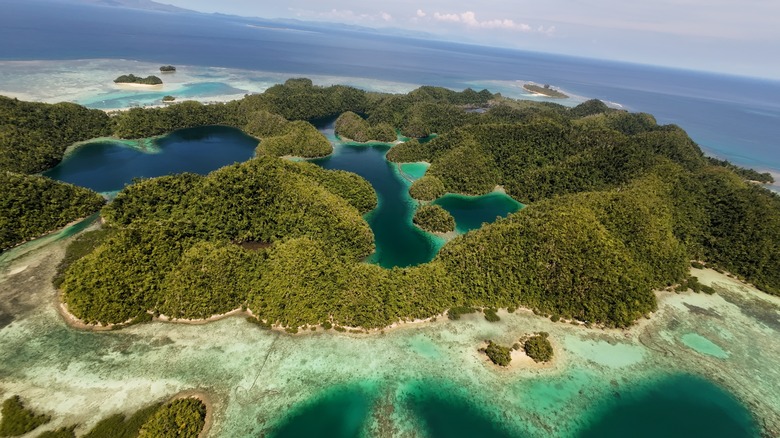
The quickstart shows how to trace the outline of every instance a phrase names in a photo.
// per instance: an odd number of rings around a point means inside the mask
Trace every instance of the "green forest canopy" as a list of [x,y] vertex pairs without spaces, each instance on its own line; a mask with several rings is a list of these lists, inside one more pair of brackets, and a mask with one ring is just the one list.
[[[458,92],[426,86],[405,95],[369,93],[343,86],[316,87],[307,79],[296,79],[228,104],[208,105],[186,102],[159,109],[135,109],[110,118],[102,128],[124,137],[152,136],[184,127],[218,123],[238,127],[261,139],[257,158],[216,171],[205,177],[184,174],[142,181],[128,187],[102,211],[112,232],[91,253],[71,264],[63,276],[63,296],[71,311],[88,322],[118,323],[150,313],[197,319],[246,305],[261,320],[290,328],[325,323],[339,326],[382,327],[399,320],[430,317],[453,307],[531,307],[539,313],[612,326],[627,326],[656,308],[654,290],[684,281],[692,258],[735,273],[769,293],[780,294],[780,197],[744,179],[756,179],[751,172],[708,159],[680,127],[658,125],[652,116],[609,109],[600,101],[589,101],[571,109],[556,104],[513,101],[485,91]],[[375,194],[361,177],[275,159],[275,155],[318,154],[321,140],[307,122],[351,111],[371,126],[386,123],[412,139],[438,134],[432,142],[409,141],[391,148],[387,159],[398,162],[428,161],[435,184],[425,190],[480,194],[502,184],[510,195],[529,206],[521,211],[448,242],[432,262],[415,267],[387,269],[361,262],[373,249],[372,233],[361,216],[376,204]],[[301,138],[279,146],[268,139]],[[240,245],[244,242],[259,242],[253,252]],[[475,106],[489,108],[483,113],[468,111]]]

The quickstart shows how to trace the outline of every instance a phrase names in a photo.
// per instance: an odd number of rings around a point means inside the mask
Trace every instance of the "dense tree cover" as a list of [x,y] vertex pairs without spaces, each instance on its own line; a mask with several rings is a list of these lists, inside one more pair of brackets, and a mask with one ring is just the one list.
[[491,361],[495,364],[500,366],[505,367],[509,365],[511,361],[511,349],[508,347],[502,346],[491,341],[489,341],[487,346],[484,350],[485,353]]
[[75,433],[74,431],[76,426],[72,426],[68,427],[61,427],[57,429],[43,432],[36,437],[38,438],[75,438]]
[[77,260],[82,258],[93,251],[105,240],[117,230],[113,228],[104,227],[99,229],[85,232],[79,235],[67,246],[65,254],[63,258],[58,265],[52,282],[55,287],[59,288],[64,280],[65,273],[70,265]]
[[[735,272],[770,292],[780,292],[780,229],[778,196],[745,181],[724,165],[714,166],[679,127],[657,125],[652,116],[612,110],[595,100],[570,109],[553,104],[515,102],[482,92],[455,92],[426,86],[404,96],[367,93],[346,87],[316,87],[306,80],[293,80],[268,92],[225,105],[177,104],[164,109],[129,111],[115,117],[117,130],[155,132],[207,123],[234,125],[261,139],[258,158],[205,176],[183,175],[140,181],[124,190],[103,212],[109,226],[117,228],[98,247],[68,268],[63,285],[65,301],[75,314],[90,322],[120,322],[152,313],[197,319],[246,304],[264,325],[275,324],[290,328],[325,324],[343,327],[382,327],[400,320],[432,317],[448,309],[527,306],[543,314],[623,327],[655,309],[654,289],[684,282],[691,258]],[[387,155],[391,161],[431,161],[427,192],[486,193],[501,183],[513,197],[530,204],[525,210],[448,242],[434,261],[417,267],[389,270],[359,262],[373,250],[371,233],[359,215],[376,207],[376,196],[365,181],[353,174],[325,171],[314,166],[278,160],[265,155],[300,155],[289,149],[324,140],[305,120],[340,115],[350,110],[371,125],[387,123],[408,135],[440,134],[431,141],[412,140],[392,148]],[[493,106],[485,113],[469,112],[469,107]]]
[[523,346],[525,353],[536,362],[547,362],[552,359],[554,352],[551,344],[549,340],[549,334],[545,332],[540,332],[527,338],[524,343]]
[[171,95],[167,95],[162,98],[162,102],[172,102],[176,100],[177,99],[173,96]]
[[34,175],[25,175],[0,171],[0,250],[11,247],[15,245],[61,227],[68,223],[96,212],[105,202],[103,198],[92,190]]
[[707,157],[710,164],[717,166],[725,167],[733,171],[743,178],[750,181],[754,181],[762,183],[774,183],[775,181],[772,175],[767,172],[759,172],[753,169],[739,167],[725,160],[721,160],[711,157]]
[[303,121],[294,121],[287,124],[281,134],[273,137],[267,137],[261,141],[257,148],[257,155],[286,156],[306,157],[307,158],[328,156],[332,151],[332,145],[314,126],[307,122]]
[[202,401],[196,398],[184,398],[174,400],[162,406],[142,425],[138,437],[161,438],[197,438],[205,425],[206,407]]
[[119,84],[126,83],[134,84],[153,85],[159,85],[163,83],[159,77],[152,75],[146,77],[142,77],[136,76],[132,74],[125,74],[127,75],[122,75],[116,78],[114,82]]
[[414,199],[425,201],[432,201],[444,195],[446,192],[443,182],[437,177],[430,175],[426,175],[421,178],[413,182],[409,190],[410,196]]
[[26,407],[17,394],[5,400],[2,405],[0,423],[0,436],[3,437],[17,436],[25,434],[50,421],[50,416],[43,414],[37,414],[32,410]]
[[550,88],[550,86],[546,84],[544,86],[540,86],[535,84],[524,84],[523,86],[525,89],[534,93],[541,94],[553,98],[569,98],[566,94],[554,89]]
[[121,413],[110,416],[100,421],[86,434],[81,438],[134,438],[138,437],[140,429],[157,410],[161,408],[162,404],[157,403],[136,411],[132,416],[128,417]]
[[395,130],[389,123],[382,123],[372,126],[364,119],[357,114],[352,112],[345,112],[339,116],[335,123],[335,133],[344,138],[359,142],[368,142],[372,141],[385,142],[393,142],[397,138]]
[[446,210],[438,205],[426,204],[418,207],[413,217],[413,223],[424,230],[435,233],[445,233],[454,231],[455,227],[455,221],[452,215]]
[[500,317],[497,314],[497,309],[493,308],[487,308],[483,311],[485,319],[490,322],[496,322],[500,321]]
[[[62,283],[63,297],[70,311],[89,323],[121,323],[151,312],[185,318],[202,318],[240,307],[260,277],[266,255],[265,251],[249,252],[232,244],[246,241],[271,243],[297,237],[316,239],[328,247],[328,262],[335,256],[354,261],[364,258],[373,251],[373,235],[358,209],[376,205],[376,198],[370,186],[352,184],[355,179],[344,172],[332,172],[268,157],[260,157],[245,163],[224,167],[203,178],[186,174],[140,181],[124,189],[104,211],[107,224],[118,228],[93,251],[69,267]],[[341,188],[350,201],[328,190],[327,185]],[[279,251],[275,245],[270,254]]]
[[111,134],[111,123],[108,115],[100,110],[89,110],[76,104],[68,103],[49,104],[26,102],[0,96],[0,171],[9,171],[28,174],[46,170],[60,162],[67,147],[76,142]]

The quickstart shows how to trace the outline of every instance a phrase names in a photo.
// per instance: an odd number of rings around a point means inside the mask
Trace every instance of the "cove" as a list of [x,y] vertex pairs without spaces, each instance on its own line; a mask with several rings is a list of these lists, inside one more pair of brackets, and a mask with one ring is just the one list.
[[412,217],[416,208],[416,202],[407,195],[410,183],[399,175],[396,165],[387,161],[384,156],[391,146],[385,144],[359,145],[347,144],[338,144],[331,130],[325,134],[334,144],[334,151],[331,156],[311,161],[326,169],[337,169],[353,172],[361,176],[371,183],[378,196],[378,207],[364,216],[375,236],[376,251],[368,261],[386,268],[412,266],[431,261],[443,244],[444,240],[423,231],[412,224]]
[[258,141],[237,129],[223,126],[204,126],[175,131],[162,137],[139,141],[113,140],[102,140],[88,143],[80,146],[66,156],[60,164],[43,173],[48,177],[92,189],[98,192],[110,192],[120,190],[135,178],[148,178],[184,172],[204,174],[235,162],[245,161],[253,156]]
[[[334,134],[334,123],[330,122],[319,126],[320,131],[331,141],[334,151],[330,156],[310,161],[326,169],[335,169],[353,172],[361,176],[371,183],[378,196],[378,207],[364,216],[375,236],[376,251],[367,261],[386,268],[414,266],[431,261],[446,241],[442,238],[421,230],[413,224],[412,219],[419,203],[408,195],[411,182],[422,177],[429,166],[424,163],[406,163],[399,165],[388,161],[385,156],[391,145],[384,143],[359,143],[343,142]],[[462,233],[479,228],[484,223],[490,223],[520,209],[522,205],[505,194],[495,192],[481,196],[446,195],[434,202],[450,212],[456,220],[456,232]]]
[[521,209],[523,205],[502,192],[492,192],[481,196],[471,196],[455,194],[447,194],[435,200],[433,204],[441,206],[452,215],[456,223],[456,232],[463,233],[480,228],[483,223],[493,223],[497,217],[504,217]]

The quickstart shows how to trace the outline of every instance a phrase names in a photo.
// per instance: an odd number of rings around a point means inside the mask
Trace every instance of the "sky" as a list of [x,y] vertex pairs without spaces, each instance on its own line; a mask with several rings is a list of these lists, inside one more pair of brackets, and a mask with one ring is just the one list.
[[469,43],[689,69],[780,79],[780,0],[514,0],[327,0],[274,0],[157,0],[161,2],[203,12],[213,12],[265,18],[292,18],[310,21],[336,22],[378,28],[394,28],[429,33],[440,39]]

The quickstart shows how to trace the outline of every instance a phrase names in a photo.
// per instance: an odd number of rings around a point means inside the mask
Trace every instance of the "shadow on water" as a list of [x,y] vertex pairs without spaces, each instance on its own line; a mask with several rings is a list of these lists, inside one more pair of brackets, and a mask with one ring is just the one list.
[[358,438],[365,435],[366,424],[376,399],[376,394],[375,390],[356,385],[351,385],[328,391],[311,402],[307,402],[295,407],[283,422],[269,433],[268,437],[275,438],[321,437],[336,438]]
[[667,437],[692,437],[696,436],[716,438],[758,437],[759,433],[755,422],[749,411],[731,394],[705,379],[696,376],[683,374],[663,378],[637,389],[621,394],[616,393],[612,399],[603,401],[602,407],[594,409],[590,423],[577,437],[581,438],[624,437],[628,436],[644,438]]
[[425,382],[417,384],[408,396],[406,403],[410,411],[420,420],[422,428],[426,431],[429,438],[487,437],[506,438],[523,438],[523,434],[509,432],[495,419],[481,410],[458,390],[440,382]]

